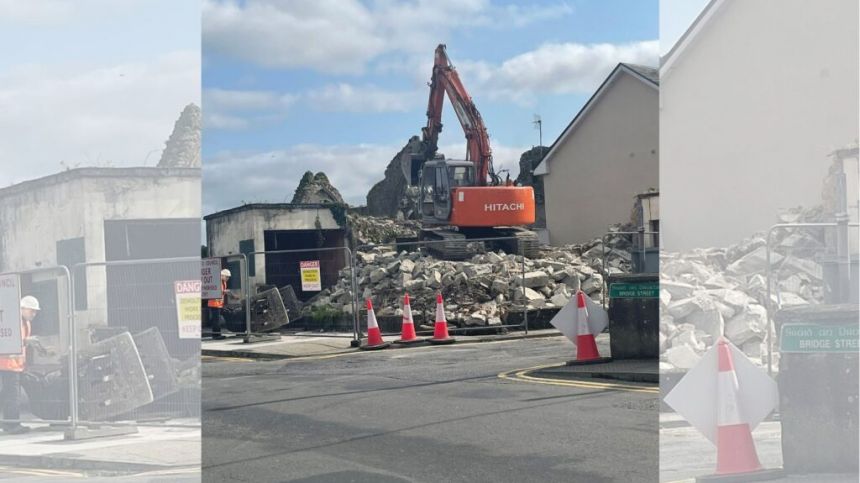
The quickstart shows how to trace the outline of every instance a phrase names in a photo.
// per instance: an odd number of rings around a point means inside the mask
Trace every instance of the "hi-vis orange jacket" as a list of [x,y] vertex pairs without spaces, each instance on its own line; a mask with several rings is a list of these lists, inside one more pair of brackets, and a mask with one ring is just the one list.
[[[26,359],[26,346],[24,346],[21,355],[12,355],[0,356],[0,371],[23,372],[25,367]],[[30,322],[22,320],[21,326],[22,342],[27,338],[30,337],[31,331],[31,326]]]
[[222,288],[222,298],[218,299],[209,299],[207,305],[208,307],[213,308],[223,308],[225,304],[226,295],[227,291],[227,283],[222,278],[221,282]]

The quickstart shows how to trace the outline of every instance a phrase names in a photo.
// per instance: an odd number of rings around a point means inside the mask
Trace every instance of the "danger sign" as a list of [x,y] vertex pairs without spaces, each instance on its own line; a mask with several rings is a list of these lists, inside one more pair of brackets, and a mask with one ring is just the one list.
[[17,275],[5,275],[0,277],[0,354],[7,355],[20,355],[23,351],[23,343],[21,329],[20,298],[21,299],[19,279]]
[[318,259],[313,261],[300,261],[300,268],[302,291],[322,291],[321,282],[321,278],[320,263]]
[[202,285],[201,292],[202,299],[220,299],[223,297],[220,273],[221,269],[221,263],[220,259],[214,258],[201,259],[201,281]]
[[187,281],[178,281],[174,282],[179,338],[182,339],[200,338],[201,332],[201,292],[202,282],[199,280],[191,280]]

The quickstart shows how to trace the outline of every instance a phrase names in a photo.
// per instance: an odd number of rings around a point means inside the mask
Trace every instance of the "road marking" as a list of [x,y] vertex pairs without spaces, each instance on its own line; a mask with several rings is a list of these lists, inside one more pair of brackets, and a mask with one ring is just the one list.
[[353,355],[358,355],[389,354],[392,352],[404,351],[399,357],[407,356],[408,353],[415,352],[424,352],[431,349],[461,351],[476,350],[479,348],[471,346],[499,344],[528,340],[530,339],[504,339],[506,340],[488,341],[469,341],[458,344],[450,345],[428,345],[413,347],[396,348],[389,350],[362,351],[357,349],[333,354],[315,355],[279,358],[276,356],[269,358],[262,354],[260,358],[250,358],[226,356],[206,355],[201,356],[203,360],[207,360],[223,362],[269,362],[274,361],[286,363],[291,363],[305,361],[325,360]]
[[44,469],[26,469],[11,467],[0,467],[0,471],[2,471],[11,474],[18,474],[32,476],[56,476],[71,477],[84,478],[86,475],[80,472],[63,471]]
[[508,380],[562,386],[593,389],[602,389],[654,394],[659,394],[659,387],[655,386],[634,385],[605,382],[548,378],[532,376],[528,374],[541,369],[563,366],[565,363],[556,363],[509,371],[498,374],[498,378]]
[[252,362],[256,359],[248,358],[234,357],[226,356],[222,356],[202,355],[201,358],[202,361],[218,361],[241,362]]
[[201,472],[201,468],[198,466],[192,466],[188,467],[178,468],[173,469],[157,470],[141,473],[136,474],[135,476],[157,476],[162,475],[185,474],[195,474]]

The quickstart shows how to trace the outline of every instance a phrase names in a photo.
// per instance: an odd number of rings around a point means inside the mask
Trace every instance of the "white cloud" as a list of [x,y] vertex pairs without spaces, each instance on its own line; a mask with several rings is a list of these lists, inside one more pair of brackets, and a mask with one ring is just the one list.
[[190,102],[200,103],[200,53],[193,51],[176,51],[141,61],[92,67],[69,64],[48,66],[34,64],[16,66],[0,76],[0,130],[3,134],[0,144],[0,155],[4,168],[0,173],[0,186],[53,173],[65,166],[92,165],[130,166],[156,162],[180,112]]
[[[204,196],[204,214],[234,207],[246,202],[289,202],[304,171],[324,172],[349,204],[362,205],[366,203],[366,194],[374,184],[382,179],[387,165],[403,146],[394,144],[323,145],[303,144],[280,150],[246,153],[224,152],[204,160],[203,188]],[[509,168],[513,179],[518,173],[519,156],[529,148],[493,145],[496,169]],[[450,158],[463,158],[465,154],[465,142],[440,147],[440,151]]]
[[512,28],[571,13],[572,9],[564,3],[532,7],[493,4],[488,0],[417,0],[410,2],[377,1],[366,4],[356,0],[322,0],[311,2],[288,2],[268,0],[241,3],[236,0],[205,0],[203,6],[203,40],[205,49],[269,68],[308,68],[327,73],[340,74],[358,74],[363,72],[368,62],[383,54],[395,52],[421,52],[445,38],[455,29],[465,27]]
[[482,94],[492,99],[507,99],[528,105],[539,94],[592,93],[619,62],[657,66],[659,44],[656,40],[620,44],[607,44],[552,43],[545,44],[534,50],[520,54],[495,65],[482,61],[476,62],[464,61],[456,64],[465,84],[478,86]]
[[98,15],[112,15],[140,4],[145,0],[77,0],[73,2],[66,0],[0,0],[0,24],[7,22],[17,25],[34,25],[38,26],[67,24]]
[[250,121],[242,117],[226,114],[221,114],[208,111],[203,111],[203,128],[206,130],[243,130],[250,127]]
[[328,84],[321,88],[308,91],[305,98],[309,106],[315,109],[326,111],[369,112],[405,112],[417,107],[426,101],[426,94],[416,90],[409,91],[384,89],[373,85],[356,86],[348,83]]
[[215,89],[207,89],[203,91],[203,103],[208,110],[210,108],[218,110],[258,110],[269,109],[275,106],[278,102],[278,96],[275,92],[267,91],[231,90],[213,88]]
[[290,94],[280,94],[273,91],[233,90],[212,88],[203,90],[203,105],[204,127],[213,130],[241,130],[249,128],[254,122],[269,121],[276,119],[282,119],[285,115],[289,106],[296,102],[298,96]]
[[[532,105],[538,96],[546,94],[592,93],[619,62],[635,63],[655,67],[658,63],[658,41],[640,41],[623,44],[606,44],[554,43],[544,44],[533,50],[522,53],[498,63],[452,58],[452,62],[470,94],[478,99],[479,104],[482,99],[511,101],[523,105]],[[380,62],[376,66],[377,74],[392,77],[404,77],[422,88],[421,92],[425,99],[429,93],[426,86],[432,72],[433,58],[426,55],[416,54]]]

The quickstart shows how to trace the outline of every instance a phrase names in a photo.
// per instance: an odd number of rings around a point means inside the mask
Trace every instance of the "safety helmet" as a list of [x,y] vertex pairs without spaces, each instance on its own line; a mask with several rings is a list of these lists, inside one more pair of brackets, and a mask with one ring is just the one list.
[[31,296],[26,296],[21,299],[20,304],[21,309],[29,309],[39,311],[41,310],[39,302],[35,297]]
[[230,270],[226,269],[224,269],[220,271],[221,276],[227,277],[231,277],[231,273]]

